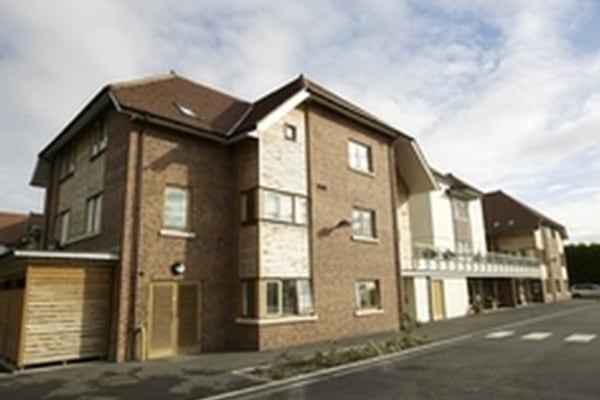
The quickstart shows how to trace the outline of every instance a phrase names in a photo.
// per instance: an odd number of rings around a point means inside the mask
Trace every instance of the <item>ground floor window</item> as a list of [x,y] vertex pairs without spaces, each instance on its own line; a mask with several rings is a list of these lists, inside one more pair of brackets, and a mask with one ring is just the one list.
[[363,280],[355,282],[356,305],[357,309],[361,310],[368,309],[381,309],[380,296],[380,286],[378,280]]
[[246,280],[242,282],[242,316],[254,318],[264,316],[268,317],[302,315],[309,315],[314,313],[312,285],[311,281],[307,279],[270,279],[266,280]]

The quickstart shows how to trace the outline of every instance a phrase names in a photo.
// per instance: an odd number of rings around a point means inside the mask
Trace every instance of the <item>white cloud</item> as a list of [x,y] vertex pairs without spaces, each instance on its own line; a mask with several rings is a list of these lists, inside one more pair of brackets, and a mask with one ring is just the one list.
[[575,51],[571,36],[583,20],[592,18],[593,3],[567,0],[537,2],[444,0],[437,2],[395,1],[312,1],[288,3],[265,1],[130,1],[6,1],[0,4],[0,168],[0,185],[12,189],[0,194],[0,209],[40,208],[40,196],[27,187],[36,154],[103,84],[116,80],[165,72],[172,68],[189,77],[249,99],[254,98],[302,72],[418,138],[432,164],[453,171],[486,190],[501,187],[526,201],[545,207],[542,211],[564,222],[574,237],[600,239],[600,222],[589,219],[589,225],[582,224],[581,207],[594,207],[591,203],[572,199],[567,191],[585,190],[600,173],[598,142],[600,134],[600,54],[596,51]]

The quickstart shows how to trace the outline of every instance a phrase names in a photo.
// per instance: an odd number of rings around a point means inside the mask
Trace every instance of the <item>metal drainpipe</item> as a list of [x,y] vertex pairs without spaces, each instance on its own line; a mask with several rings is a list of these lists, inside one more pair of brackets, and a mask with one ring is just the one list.
[[[395,145],[399,140],[401,138],[397,138],[392,141],[388,154],[389,160],[388,164],[390,171],[391,197],[393,229],[394,253],[395,266],[396,270],[397,302],[397,306],[399,322],[399,328],[402,329],[405,327],[405,323],[403,301],[404,295],[403,291],[401,267],[400,254],[399,255],[400,249],[399,241],[400,237],[398,225],[397,207],[397,187],[398,183],[397,170],[395,160]],[[408,190],[406,195],[409,195]]]
[[140,247],[142,231],[142,218],[143,168],[143,142],[146,125],[146,119],[142,118],[137,140],[137,149],[135,174],[134,221],[133,226],[134,230],[133,235],[133,242],[135,247],[133,260],[134,260],[131,272],[130,293],[130,315],[132,338],[133,345],[130,351],[130,358],[144,360],[146,357],[146,330],[144,325],[140,325],[137,317],[137,313],[139,285],[140,281],[139,276],[144,271],[140,271],[141,257]]

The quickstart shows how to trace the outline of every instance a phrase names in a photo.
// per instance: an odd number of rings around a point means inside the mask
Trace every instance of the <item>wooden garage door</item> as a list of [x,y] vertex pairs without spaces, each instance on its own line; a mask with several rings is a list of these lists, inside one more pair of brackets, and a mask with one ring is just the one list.
[[31,266],[28,271],[26,302],[27,301],[24,351],[22,361],[23,365],[87,358],[107,356],[112,287],[112,269],[108,267],[58,266]]

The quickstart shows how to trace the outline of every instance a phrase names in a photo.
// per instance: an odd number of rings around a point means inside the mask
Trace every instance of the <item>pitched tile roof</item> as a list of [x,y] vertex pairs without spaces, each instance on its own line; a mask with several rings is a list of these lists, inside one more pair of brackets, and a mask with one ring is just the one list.
[[[253,130],[259,121],[300,91],[304,89],[323,100],[334,104],[355,115],[374,124],[380,129],[394,136],[399,135],[408,136],[383,122],[368,112],[301,75],[253,102],[242,100],[175,74],[176,73],[109,85],[108,88],[121,108],[147,114],[223,136],[228,136]],[[196,116],[190,116],[181,110],[181,106],[193,112]]]
[[36,226],[41,228],[43,224],[43,216],[40,214],[25,214],[0,212],[0,244],[7,245],[18,245],[22,238],[27,236],[31,227]]
[[471,192],[478,196],[484,195],[479,189],[463,180],[455,175],[451,173],[443,173],[438,170],[432,168],[433,173],[436,175],[445,181],[446,181],[452,190],[457,190],[461,191],[465,190]]
[[563,238],[567,238],[566,228],[561,224],[557,222],[501,191],[492,192],[484,194],[482,200],[484,215],[486,234],[490,236],[499,236],[505,234],[524,232],[529,232],[537,229],[539,225],[546,225],[558,230]]
[[[219,134],[225,135],[250,107],[250,103],[187,79],[173,73],[157,77],[109,85],[109,89],[122,108],[149,114],[206,131]],[[195,116],[186,115],[181,108],[191,110]]]

